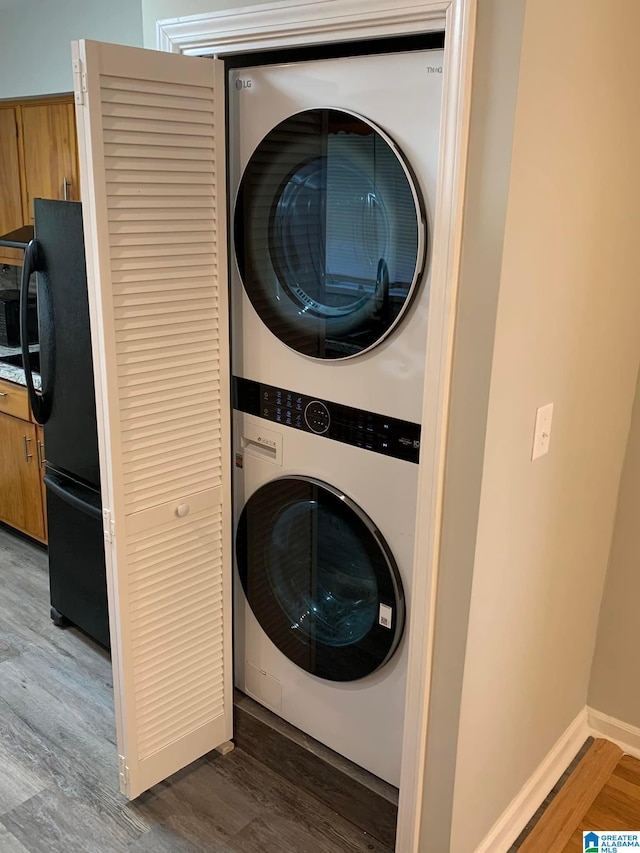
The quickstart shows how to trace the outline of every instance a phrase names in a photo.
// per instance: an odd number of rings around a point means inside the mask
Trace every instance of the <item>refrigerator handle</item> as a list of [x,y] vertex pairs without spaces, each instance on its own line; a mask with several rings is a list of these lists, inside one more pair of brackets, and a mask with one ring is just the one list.
[[100,506],[97,506],[65,488],[57,479],[49,474],[45,474],[43,480],[47,488],[52,493],[70,505],[82,512],[96,519],[102,520],[102,512]]
[[47,375],[47,387],[45,387],[44,374],[42,374],[40,393],[35,389],[29,359],[28,310],[29,282],[34,272],[43,272],[43,254],[36,239],[29,242],[25,251],[20,290],[20,336],[23,364],[30,405],[36,422],[42,425],[50,418],[53,388],[49,385],[49,379],[55,375],[54,365],[55,355],[53,328],[52,304],[47,276],[42,276],[38,289],[38,311],[41,353],[43,344],[47,346],[46,358],[41,360],[41,368],[45,368]]

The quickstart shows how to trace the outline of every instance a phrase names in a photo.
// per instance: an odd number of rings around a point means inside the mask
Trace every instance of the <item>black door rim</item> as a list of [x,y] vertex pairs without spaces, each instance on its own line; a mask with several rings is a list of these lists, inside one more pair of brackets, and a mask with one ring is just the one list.
[[[428,236],[425,207],[416,177],[407,159],[392,138],[375,123],[356,112],[339,108],[325,107],[299,111],[287,117],[272,128],[258,144],[245,165],[234,204],[234,236],[236,263],[245,291],[262,322],[289,348],[312,359],[322,361],[355,359],[383,343],[403,320],[413,303],[427,266]],[[248,171],[261,148],[280,127],[305,115],[314,112],[337,113],[363,123],[382,139],[393,154],[404,175],[412,199],[417,231],[417,241],[413,274],[405,296],[396,316],[386,321],[375,331],[356,334],[362,340],[357,351],[342,350],[339,345],[335,351],[330,346],[320,355],[314,345],[309,346],[304,336],[311,338],[325,329],[339,337],[344,331],[346,322],[353,323],[365,318],[371,310],[371,306],[362,302],[348,315],[338,311],[332,316],[318,316],[317,310],[318,303],[304,294],[303,289],[296,284],[282,282],[270,246],[267,221],[272,224],[280,190],[267,202],[272,210],[262,223],[265,230],[260,239],[262,257],[258,263],[245,253],[247,243],[253,238],[245,221],[244,184]],[[383,291],[388,270],[385,264],[379,264],[376,275],[376,293]],[[262,281],[270,277],[278,281],[278,289],[285,295],[285,299],[269,295],[273,285]],[[278,183],[282,189],[289,170],[283,168]],[[274,154],[274,165],[262,168],[273,168],[276,172],[279,154]],[[300,159],[298,167],[309,166],[310,160]],[[257,207],[247,204],[247,208]]]
[[[254,492],[243,507],[236,531],[236,552],[238,571],[249,606],[265,634],[286,657],[302,669],[325,680],[346,682],[359,680],[382,668],[394,655],[402,638],[405,621],[404,593],[399,570],[389,547],[374,523],[359,506],[340,490],[320,480],[300,475],[293,475],[269,481]],[[273,547],[273,531],[284,513],[315,500],[317,506],[309,516],[308,529],[314,528],[307,540],[303,535],[296,543],[301,547],[293,555],[291,562],[277,566],[286,587],[287,578],[293,578],[293,591],[313,605],[300,610],[301,618],[292,620],[292,608],[287,608],[285,598],[273,585],[269,562]],[[340,557],[326,520],[339,534],[346,524],[367,558],[365,569],[342,571],[339,560],[334,560],[327,571],[321,564],[327,548]],[[330,601],[327,610],[330,616],[336,612],[335,602],[341,596],[327,595],[326,579],[335,581],[339,590],[348,589],[341,612],[350,614],[350,591],[355,591],[352,622],[345,620],[354,635],[349,642],[327,640],[327,633],[336,627],[323,617],[323,602]],[[325,543],[315,536],[321,506],[325,508],[325,520],[320,519],[319,525],[325,528]],[[362,589],[371,591],[375,585],[375,598],[368,603],[357,592]],[[385,609],[391,627],[385,627],[379,618]],[[303,578],[300,586],[295,585],[296,578]],[[312,549],[305,548],[311,541]]]

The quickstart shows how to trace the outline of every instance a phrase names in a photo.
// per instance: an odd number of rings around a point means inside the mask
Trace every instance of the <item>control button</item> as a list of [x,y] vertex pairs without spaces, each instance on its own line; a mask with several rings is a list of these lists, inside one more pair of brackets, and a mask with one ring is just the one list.
[[310,430],[317,434],[324,434],[329,428],[331,420],[329,412],[325,404],[319,401],[314,400],[307,405],[304,413],[305,421]]

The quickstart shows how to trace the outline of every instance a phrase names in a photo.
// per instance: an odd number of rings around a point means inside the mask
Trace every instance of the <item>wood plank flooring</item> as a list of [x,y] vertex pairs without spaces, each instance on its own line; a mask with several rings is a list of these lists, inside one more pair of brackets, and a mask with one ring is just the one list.
[[121,853],[192,853],[197,850],[218,853],[392,853],[390,848],[357,828],[310,794],[238,748],[226,757],[213,752],[129,804],[118,790],[111,670],[108,654],[75,629],[57,629],[49,619],[48,578],[44,551],[0,528],[0,853]]
[[572,836],[573,829],[591,806],[607,781],[623,754],[621,749],[615,744],[607,740],[599,738],[594,741],[573,772],[546,810],[544,818],[537,823],[520,847],[520,853],[536,853],[543,850],[547,853],[562,853],[566,844]]
[[580,822],[579,826],[561,853],[583,853],[582,831],[631,831],[640,832],[640,760],[624,754],[606,783]]
[[247,696],[237,691],[234,700],[234,738],[236,745],[281,776],[305,790],[365,832],[392,847],[396,836],[398,789],[377,778],[289,724]]
[[594,739],[589,737],[547,796],[540,806],[532,816],[508,852],[513,853],[520,851],[526,841],[537,826],[542,817],[546,814],[549,808],[566,784],[588,750],[590,749]]

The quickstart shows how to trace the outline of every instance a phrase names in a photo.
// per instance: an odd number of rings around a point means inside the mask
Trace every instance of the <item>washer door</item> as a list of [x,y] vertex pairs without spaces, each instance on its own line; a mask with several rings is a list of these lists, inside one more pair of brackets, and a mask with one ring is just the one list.
[[409,307],[426,259],[426,230],[420,197],[408,166],[389,136],[362,117],[347,112],[329,109],[312,109],[294,115],[277,125],[258,145],[243,174],[235,207],[235,242],[238,267],[249,299],[266,326],[287,346],[308,356],[323,359],[348,358],[371,349],[388,335]]
[[404,597],[400,575],[390,550],[370,519],[346,496],[321,481],[300,477],[287,477],[272,481],[255,492],[244,507],[237,529],[236,550],[239,573],[247,599],[261,627],[280,651],[301,668],[319,677],[335,681],[349,681],[361,678],[376,670],[391,658],[401,639],[405,617]]

